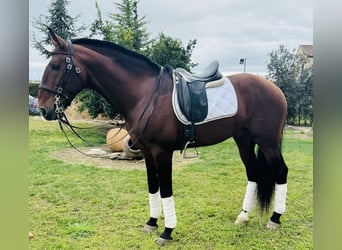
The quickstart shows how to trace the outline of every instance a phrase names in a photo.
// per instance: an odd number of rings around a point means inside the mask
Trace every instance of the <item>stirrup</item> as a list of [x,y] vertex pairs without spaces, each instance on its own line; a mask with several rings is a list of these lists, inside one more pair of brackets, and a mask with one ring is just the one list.
[[196,147],[194,147],[195,153],[196,154],[189,154],[191,155],[186,154],[187,148],[189,145],[194,144],[195,144],[195,141],[189,141],[185,144],[183,152],[183,158],[187,159],[192,158],[198,158],[199,156],[199,152],[198,152]]

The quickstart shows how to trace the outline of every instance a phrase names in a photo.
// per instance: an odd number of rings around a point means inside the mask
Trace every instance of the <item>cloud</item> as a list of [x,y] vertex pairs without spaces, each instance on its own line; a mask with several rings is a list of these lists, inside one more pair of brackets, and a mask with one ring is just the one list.
[[[262,1],[246,0],[242,1],[230,0],[180,0],[168,1],[152,0],[144,1],[140,0],[138,7],[139,16],[146,16],[147,26],[148,31],[155,37],[161,32],[173,37],[179,38],[185,44],[191,39],[197,39],[197,45],[193,53],[193,61],[199,63],[198,68],[203,68],[212,60],[219,60],[222,70],[228,72],[243,71],[243,67],[239,63],[239,58],[247,58],[247,71],[262,73],[267,71],[266,61],[268,60],[268,53],[279,48],[280,43],[286,45],[292,50],[301,44],[313,44],[313,0],[294,0],[282,1],[266,0]],[[96,17],[95,3],[91,1],[73,0],[69,4],[70,15],[81,14],[81,23],[90,24]],[[32,16],[31,11],[36,16],[40,14],[46,14],[49,3],[41,0],[31,0],[30,5],[30,20]],[[116,13],[114,1],[110,0],[98,0],[104,19],[111,13]]]
[[197,39],[198,43],[193,54],[193,60],[199,62],[202,67],[211,60],[218,59],[223,69],[229,71],[239,71],[243,70],[237,61],[242,57],[248,58],[247,63],[249,64],[247,68],[255,72],[265,73],[268,54],[273,50],[277,49],[280,44],[288,45],[291,50],[301,44],[312,44],[313,10],[313,2],[308,0],[301,1],[291,0],[284,2],[269,0],[261,1],[226,1],[216,0],[164,1],[150,1],[140,1],[140,14],[145,15],[149,23],[149,29],[156,33],[163,31],[168,35],[180,38],[184,43],[191,39]]

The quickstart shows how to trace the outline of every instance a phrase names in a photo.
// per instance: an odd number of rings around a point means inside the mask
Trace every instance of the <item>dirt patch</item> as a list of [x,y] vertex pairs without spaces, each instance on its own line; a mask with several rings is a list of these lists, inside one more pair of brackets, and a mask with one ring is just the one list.
[[[102,158],[87,156],[82,154],[76,150],[72,148],[56,151],[49,155],[54,159],[60,160],[69,164],[79,164],[83,165],[96,167],[100,168],[122,170],[145,170],[145,160],[112,160],[108,158]],[[184,159],[182,155],[179,151],[175,151],[173,155],[173,169],[178,169],[187,164],[192,163],[198,161],[198,158]],[[79,149],[83,152],[88,152],[91,148],[83,147]]]
[[[69,164],[78,164],[95,167],[108,169],[127,170],[145,170],[145,160],[112,160],[108,158],[97,158],[89,156],[84,155],[72,148],[62,150],[56,151],[50,154],[51,158],[63,161]],[[313,139],[313,131],[311,127],[301,127],[287,126],[285,129],[285,135],[290,138]],[[179,151],[175,151],[173,155],[173,169],[178,169],[187,164],[195,162],[199,160],[198,158],[184,159],[182,155]],[[87,152],[93,148],[83,147],[79,149],[83,152]]]
[[313,128],[311,127],[293,126],[288,125],[287,127],[286,125],[284,132],[286,136],[290,138],[301,139],[312,139],[313,137]]

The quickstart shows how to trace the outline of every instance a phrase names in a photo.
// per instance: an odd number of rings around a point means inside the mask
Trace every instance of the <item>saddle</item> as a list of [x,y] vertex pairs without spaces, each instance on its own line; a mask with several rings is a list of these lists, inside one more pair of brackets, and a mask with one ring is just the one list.
[[206,86],[213,85],[221,80],[223,77],[222,73],[218,70],[219,66],[218,61],[212,61],[205,69],[200,72],[196,74],[192,74],[184,69],[180,68],[175,68],[175,74],[177,95],[179,106],[182,112],[187,119],[191,124],[186,126],[185,131],[183,142],[184,148],[184,158],[185,156],[185,151],[189,144],[194,144],[195,128],[195,123],[203,121],[207,117],[208,113],[208,102],[206,90]]
[[213,61],[201,72],[196,74],[192,74],[184,69],[180,68],[176,68],[175,73],[176,77],[176,81],[177,95],[180,108],[183,113],[190,123],[194,123],[203,121],[206,117],[208,113],[208,103],[206,91],[206,85],[210,82],[215,82],[223,77],[222,73],[218,69],[219,65],[218,61]]
[[219,65],[218,61],[214,60],[216,61],[211,62],[207,67],[200,72],[196,74],[192,74],[184,69],[182,68],[178,68],[176,69],[176,73],[180,74],[188,83],[192,83],[196,81],[205,82],[205,83],[217,80],[222,78],[222,75],[220,71],[218,71]]

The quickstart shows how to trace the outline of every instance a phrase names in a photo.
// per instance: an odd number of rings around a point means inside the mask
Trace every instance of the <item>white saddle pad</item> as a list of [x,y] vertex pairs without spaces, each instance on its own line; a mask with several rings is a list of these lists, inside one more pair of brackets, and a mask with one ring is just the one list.
[[[198,125],[202,124],[216,120],[234,116],[237,112],[238,104],[235,90],[228,78],[224,78],[226,79],[223,85],[216,87],[207,88],[208,108],[208,112],[207,116],[204,121],[199,122],[194,125]],[[186,125],[191,124],[183,114],[179,106],[178,99],[176,91],[176,86],[174,86],[173,91],[172,103],[174,112],[177,117],[179,121]]]

